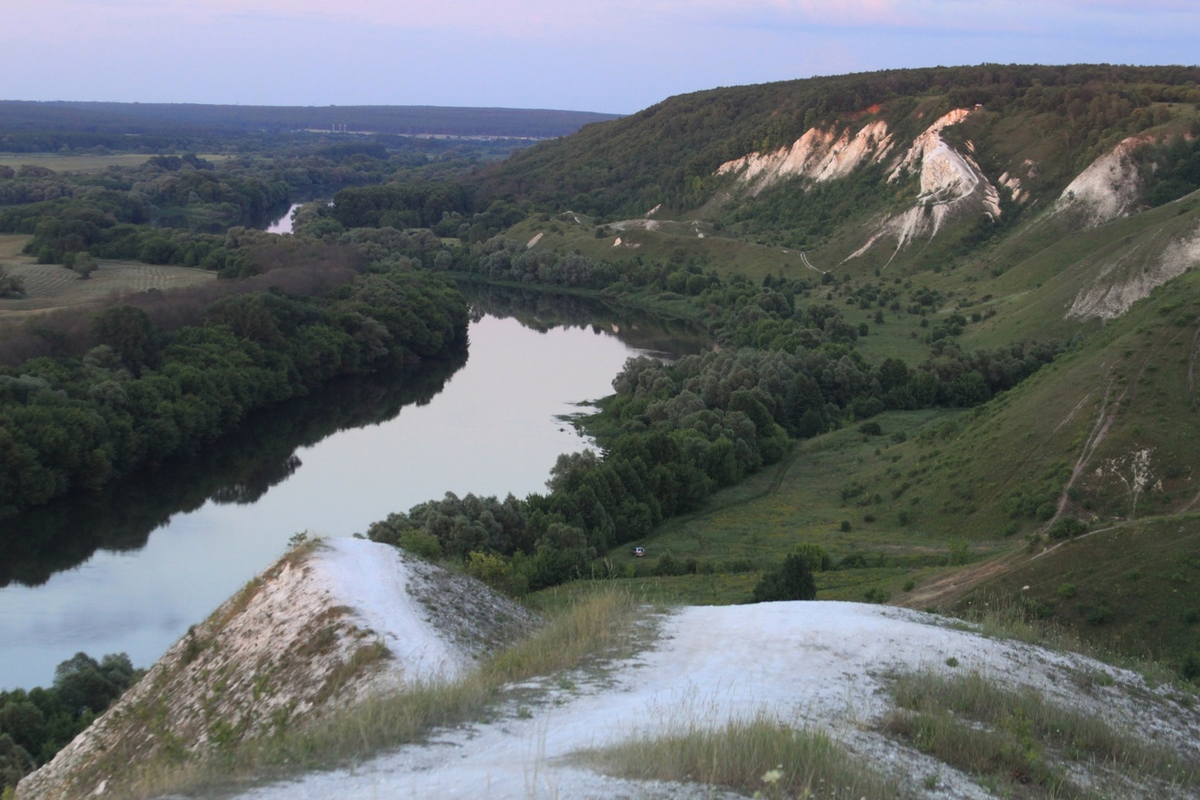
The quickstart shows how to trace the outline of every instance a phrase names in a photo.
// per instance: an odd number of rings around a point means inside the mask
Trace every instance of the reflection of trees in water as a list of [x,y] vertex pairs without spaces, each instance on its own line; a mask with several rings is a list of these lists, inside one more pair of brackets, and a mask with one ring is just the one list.
[[251,475],[243,482],[220,488],[209,497],[213,502],[219,504],[254,504],[273,486],[282,482],[293,475],[302,464],[300,458],[293,453],[282,461],[269,464],[262,470]]
[[54,573],[83,563],[98,549],[120,551],[144,548],[150,533],[168,522],[173,515],[198,509],[210,499],[219,503],[252,503],[295,472],[301,463],[295,452],[340,431],[385,422],[397,416],[405,405],[428,403],[468,358],[465,350],[446,360],[399,373],[380,374],[334,383],[307,396],[251,415],[236,433],[220,439],[188,459],[174,459],[129,477],[93,494],[80,495],[3,520],[4,533],[0,537],[0,587],[16,582],[28,585],[44,584]]
[[708,334],[693,324],[684,320],[660,318],[633,310],[611,306],[598,299],[536,290],[464,282],[460,288],[471,304],[471,320],[478,321],[485,315],[514,318],[528,328],[543,332],[559,327],[590,329],[596,334],[609,333],[632,348],[664,352],[676,357],[711,349],[712,341]]

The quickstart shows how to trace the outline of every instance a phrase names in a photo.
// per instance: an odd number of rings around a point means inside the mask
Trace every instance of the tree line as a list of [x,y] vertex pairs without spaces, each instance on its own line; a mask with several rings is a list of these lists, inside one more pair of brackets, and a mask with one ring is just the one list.
[[684,357],[671,364],[644,357],[629,360],[613,383],[615,392],[587,424],[603,451],[560,455],[544,492],[523,499],[448,495],[372,524],[366,533],[374,540],[399,545],[431,558],[448,558],[501,589],[521,594],[590,574],[610,550],[642,539],[664,520],[699,508],[714,490],[733,485],[785,456],[796,442],[889,410],[977,405],[1014,386],[1054,358],[1061,348],[1054,343],[1016,344],[991,351],[964,352],[951,341],[941,341],[934,356],[915,368],[894,357],[872,365],[854,347],[855,332],[831,303],[797,306],[776,287],[755,287],[743,280],[722,281],[714,276],[712,284],[693,299],[713,334],[732,348]]
[[146,671],[134,669],[126,654],[108,654],[98,661],[81,652],[57,666],[52,687],[0,691],[0,787],[7,797],[22,778],[44,764],[85,729],[127,689],[139,680]]
[[336,377],[445,355],[465,347],[467,317],[465,303],[453,286],[433,275],[409,272],[365,273],[327,293],[306,296],[264,291],[225,295],[201,307],[199,322],[168,330],[139,305],[116,305],[94,316],[88,332],[89,349],[81,356],[42,357],[0,370],[0,508],[11,511],[43,503],[74,490],[97,488],[140,467],[175,456],[194,454],[201,445],[236,427],[250,411],[296,397]]

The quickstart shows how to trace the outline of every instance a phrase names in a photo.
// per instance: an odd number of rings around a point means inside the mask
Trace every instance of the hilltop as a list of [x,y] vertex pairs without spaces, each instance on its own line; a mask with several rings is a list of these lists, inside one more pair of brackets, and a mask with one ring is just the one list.
[[[1194,788],[1185,771],[1200,762],[1200,714],[1166,686],[1153,686],[1142,676],[1081,657],[991,638],[933,615],[854,603],[786,602],[734,607],[687,607],[623,620],[632,649],[594,656],[575,669],[542,671],[500,688],[487,708],[453,726],[425,728],[415,742],[341,769],[296,777],[236,795],[246,799],[417,796],[462,797],[590,796],[705,796],[728,780],[718,774],[669,777],[676,755],[643,765],[610,749],[624,742],[636,753],[669,738],[725,729],[733,748],[745,728],[767,731],[769,740],[816,742],[809,768],[827,770],[858,796],[984,797],[1013,776],[988,772],[969,776],[956,756],[911,740],[907,725],[937,711],[905,693],[953,691],[962,685],[989,701],[958,711],[997,729],[996,747],[1006,746],[1005,721],[988,718],[1012,691],[1035,699],[1044,715],[1071,730],[1028,733],[1035,749],[1007,767],[1042,787],[1104,787],[1110,792],[1184,797]],[[318,730],[333,713],[354,716],[384,684],[403,708],[405,693],[431,676],[452,686],[479,669],[464,646],[515,640],[530,621],[483,587],[374,543],[337,540],[292,553],[227,604],[162,659],[118,704],[47,767],[22,782],[16,797],[147,796],[130,778],[172,762],[171,747],[220,761],[222,752],[285,735],[281,724]],[[747,753],[750,781],[771,792],[770,764]],[[387,653],[365,661],[350,652],[362,640]],[[325,637],[309,629],[315,624],[333,626],[328,647],[313,647]],[[338,691],[309,691],[335,679]],[[1074,749],[1062,747],[1063,738],[1078,737]],[[265,632],[275,641],[263,650]]]

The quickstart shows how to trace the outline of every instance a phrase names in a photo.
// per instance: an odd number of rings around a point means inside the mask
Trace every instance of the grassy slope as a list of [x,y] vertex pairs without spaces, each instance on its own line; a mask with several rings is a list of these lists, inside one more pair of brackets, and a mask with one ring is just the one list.
[[[870,261],[833,266],[840,286],[823,286],[792,251],[729,238],[721,230],[665,225],[658,231],[601,231],[583,215],[527,221],[513,236],[523,242],[542,232],[540,246],[618,261],[667,261],[761,280],[764,275],[807,276],[813,288],[796,302],[830,301],[844,310],[848,321],[872,327],[859,348],[874,361],[894,354],[915,362],[929,354],[919,316],[887,310],[882,326],[848,297],[868,282],[912,292],[925,286],[942,292],[944,303],[929,314],[932,325],[953,311],[982,314],[959,339],[963,348],[995,347],[1022,340],[1077,341],[1071,351],[1023,385],[979,409],[961,413],[890,414],[880,420],[886,436],[866,439],[853,428],[802,444],[792,461],[716,497],[704,513],[665,525],[647,544],[651,558],[628,563],[639,575],[630,581],[653,596],[697,602],[743,602],[760,574],[801,542],[821,544],[838,560],[857,551],[867,554],[868,568],[818,574],[820,597],[835,599],[887,598],[904,603],[913,584],[912,602],[950,607],[971,586],[1001,576],[997,592],[1027,584],[1027,538],[1041,535],[1059,515],[1079,516],[1095,528],[1129,516],[1172,515],[1190,509],[1197,493],[1192,474],[1200,474],[1194,389],[1188,385],[1200,315],[1200,276],[1189,271],[1108,324],[1065,318],[1064,313],[1081,289],[1104,276],[1132,276],[1157,261],[1166,242],[1196,229],[1200,202],[1194,196],[1090,231],[1070,232],[1049,214],[1035,215],[1002,238],[967,252],[952,235],[903,253],[877,277]],[[1122,611],[1117,624],[1088,622],[1088,610],[1106,593],[1113,569],[1140,570],[1149,586],[1175,588],[1165,565],[1189,557],[1195,524],[1184,521],[1167,557],[1150,557],[1150,549],[1078,550],[1091,572],[1073,579],[1082,600],[1059,620],[1115,645],[1176,657],[1191,646],[1186,626],[1156,625],[1149,637],[1132,635],[1137,626],[1165,618],[1167,598],[1147,604],[1145,612]],[[967,542],[974,567],[991,555],[1003,561],[942,592],[919,592],[962,567],[948,567],[953,543]],[[696,558],[704,575],[650,578],[657,556],[668,551],[675,558]],[[1132,453],[1149,450],[1152,482],[1132,503]],[[1051,573],[1040,585],[1058,587],[1053,572],[1072,573],[1070,553],[1032,562]],[[1148,526],[1141,540],[1154,541],[1159,527]],[[908,438],[900,444],[889,437],[898,431]],[[809,257],[825,267],[820,250]]]

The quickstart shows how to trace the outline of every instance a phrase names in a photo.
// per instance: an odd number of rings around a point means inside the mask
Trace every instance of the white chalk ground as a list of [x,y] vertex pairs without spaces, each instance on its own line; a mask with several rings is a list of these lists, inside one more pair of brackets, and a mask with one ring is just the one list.
[[412,570],[407,568],[399,550],[365,540],[343,538],[325,540],[311,562],[314,571],[309,580],[323,589],[339,604],[350,607],[360,627],[370,630],[382,640],[394,657],[393,663],[399,665],[409,679],[458,675],[472,663],[468,655],[441,635],[409,593],[409,585],[413,578]]
[[[749,606],[684,608],[664,618],[654,644],[634,658],[612,664],[609,674],[557,676],[523,686],[520,700],[511,700],[498,721],[439,732],[426,744],[406,746],[362,764],[256,789],[240,796],[246,800],[295,800],[299,798],[598,798],[714,796],[708,787],[634,782],[601,776],[567,759],[573,751],[622,741],[635,731],[664,730],[689,719],[720,724],[732,717],[748,717],[763,712],[793,725],[825,729],[874,763],[910,778],[915,795],[943,797],[985,797],[989,794],[964,775],[869,730],[870,723],[889,707],[886,682],[888,673],[927,667],[942,670],[978,670],[1006,684],[1031,685],[1066,703],[1112,718],[1130,730],[1162,736],[1196,753],[1200,739],[1200,715],[1164,699],[1165,691],[1149,688],[1140,676],[1079,657],[989,638],[947,626],[941,618],[897,608],[838,602],[790,602]],[[1114,681],[1085,681],[1099,672],[1107,672]],[[936,789],[925,789],[924,778],[939,775]]]

